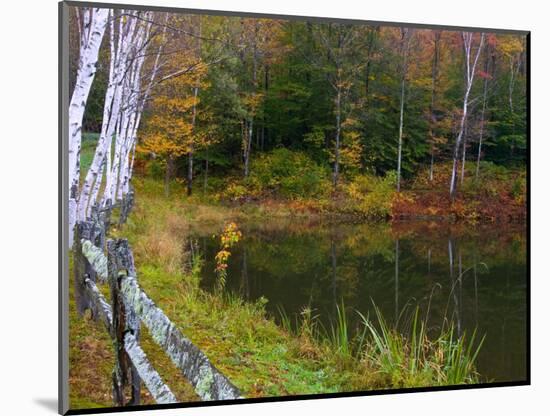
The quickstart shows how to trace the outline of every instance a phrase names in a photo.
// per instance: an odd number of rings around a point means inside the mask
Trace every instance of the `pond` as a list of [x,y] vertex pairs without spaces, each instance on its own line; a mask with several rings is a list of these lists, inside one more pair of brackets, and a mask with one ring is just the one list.
[[[499,224],[470,227],[428,222],[404,222],[391,224],[347,223],[324,221],[312,222],[294,218],[285,220],[267,220],[262,223],[239,224],[244,237],[232,250],[225,289],[252,301],[264,296],[267,300],[266,310],[278,321],[281,309],[294,321],[308,305],[326,326],[336,319],[336,305],[343,303],[352,326],[360,323],[359,312],[374,317],[374,305],[379,308],[386,320],[393,324],[399,322],[418,305],[432,332],[436,333],[445,320],[452,321],[458,331],[470,334],[477,328],[478,334],[485,334],[486,338],[476,363],[483,381],[520,381],[526,379],[526,291],[527,287],[526,234],[524,225]],[[216,285],[214,256],[219,249],[219,239],[214,236],[213,227],[196,227],[190,240],[204,259],[201,284],[205,290],[213,290]]]

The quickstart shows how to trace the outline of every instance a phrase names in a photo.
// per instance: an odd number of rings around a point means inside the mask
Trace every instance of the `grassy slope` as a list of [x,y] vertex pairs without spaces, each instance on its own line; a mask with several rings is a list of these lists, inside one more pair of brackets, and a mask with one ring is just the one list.
[[[352,377],[351,373],[338,373],[330,360],[316,361],[303,354],[304,347],[299,340],[282,330],[271,320],[267,319],[262,304],[246,304],[237,299],[229,299],[208,294],[196,288],[196,279],[181,269],[185,233],[191,217],[214,223],[237,214],[232,210],[214,210],[198,205],[191,209],[175,197],[167,200],[161,197],[161,187],[140,193],[135,211],[124,229],[112,231],[128,238],[134,248],[139,281],[145,290],[178,326],[188,336],[212,359],[213,363],[237,385],[247,397],[305,394],[337,391],[342,388],[344,379]],[[103,327],[86,316],[82,318],[78,316],[71,294],[70,321],[70,399],[72,409],[111,406],[111,376],[114,360],[111,342]],[[149,357],[179,400],[188,401],[197,399],[187,382],[182,378],[166,356],[143,330],[142,345]],[[152,403],[147,391],[142,389],[143,403]]]
[[183,193],[176,190],[171,198],[167,199],[161,196],[162,189],[153,181],[137,182],[139,196],[135,210],[128,223],[119,234],[129,239],[134,250],[139,280],[145,290],[169,316],[212,360],[248,397],[275,395],[302,394],[336,391],[342,389],[342,379],[352,375],[344,373],[337,376],[332,360],[325,359],[317,361],[304,356],[300,341],[277,326],[274,321],[267,318],[262,304],[245,303],[236,298],[229,298],[206,293],[197,287],[197,277],[181,268],[185,253],[183,249],[186,231],[193,221],[222,225],[224,220],[235,219],[244,214],[235,210],[222,208],[216,209],[202,205],[184,203]]
[[[250,304],[234,298],[206,293],[198,288],[198,269],[182,268],[183,264],[189,263],[183,246],[187,232],[193,223],[209,224],[218,232],[226,220],[240,221],[244,218],[294,215],[296,211],[278,204],[274,206],[253,204],[232,208],[204,204],[196,198],[186,199],[182,187],[175,184],[170,198],[164,198],[161,183],[151,180],[135,178],[137,194],[135,209],[126,225],[120,230],[112,229],[112,235],[129,239],[134,250],[139,281],[146,291],[188,337],[208,355],[216,366],[230,378],[247,397],[290,395],[387,388],[397,385],[402,386],[403,380],[395,383],[363,359],[356,359],[345,354],[333,345],[315,340],[307,330],[294,335],[276,325],[274,321],[266,316],[262,303]],[[113,359],[112,345],[104,329],[89,319],[78,317],[71,296],[70,323],[70,387],[71,409],[112,405],[110,384]],[[142,346],[164,379],[181,401],[197,400],[191,388],[144,330]],[[442,383],[429,377],[421,380],[408,380],[416,385],[431,385]],[[83,172],[92,160],[84,141],[83,147]],[[144,388],[142,403],[151,403],[151,398]],[[302,215],[312,215],[306,211]]]

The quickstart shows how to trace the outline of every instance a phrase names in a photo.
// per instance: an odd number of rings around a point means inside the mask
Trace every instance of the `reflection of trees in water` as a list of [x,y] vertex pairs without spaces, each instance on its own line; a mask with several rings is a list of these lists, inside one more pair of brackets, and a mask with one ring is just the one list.
[[[485,370],[515,374],[523,371],[518,357],[512,365],[510,347],[515,344],[519,353],[526,350],[521,337],[525,330],[525,257],[521,257],[525,236],[517,233],[482,229],[470,231],[462,229],[457,232],[448,225],[438,229],[391,227],[386,223],[373,225],[359,224],[322,224],[295,227],[287,224],[292,230],[288,232],[282,227],[243,225],[244,239],[234,249],[229,264],[227,289],[241,293],[243,298],[254,300],[261,296],[268,298],[267,310],[277,317],[277,305],[282,306],[293,322],[304,306],[310,306],[325,324],[335,319],[337,302],[344,301],[352,327],[360,323],[354,309],[373,316],[371,298],[387,319],[397,319],[404,309],[411,312],[414,305],[419,305],[424,318],[428,313],[428,327],[433,335],[438,335],[446,315],[448,323],[453,322],[458,332],[470,334],[477,325],[481,334],[487,332],[488,336],[481,354]],[[203,285],[208,288],[209,274],[213,275],[212,257],[215,253],[214,249],[206,249],[203,271]],[[208,237],[202,243],[211,246],[215,241]]]
[[395,242],[395,311],[394,316],[395,322],[398,322],[399,314],[399,239],[396,239]]

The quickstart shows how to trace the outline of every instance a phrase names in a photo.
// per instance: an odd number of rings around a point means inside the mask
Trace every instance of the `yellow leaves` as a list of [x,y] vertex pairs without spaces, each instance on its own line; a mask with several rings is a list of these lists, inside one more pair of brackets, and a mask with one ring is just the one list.
[[237,224],[233,222],[228,222],[230,223],[226,224],[220,238],[221,247],[219,252],[215,255],[216,265],[215,271],[219,275],[220,279],[223,282],[222,287],[225,282],[226,271],[228,264],[228,260],[231,255],[230,248],[234,246],[238,242],[242,236],[241,232],[238,228]]
[[520,37],[516,36],[504,35],[498,37],[497,49],[505,56],[510,57],[518,53],[522,52],[523,48],[523,45]]
[[[186,74],[171,79],[162,84],[151,103],[151,114],[146,121],[145,130],[138,148],[139,152],[151,152],[163,157],[170,155],[176,157],[189,153],[192,149],[207,145],[211,139],[205,130],[196,128],[198,122],[203,121],[209,117],[209,113],[201,108],[200,91],[207,87],[207,83],[203,81],[207,68],[203,63],[199,63],[193,70]],[[198,94],[195,94],[195,87],[199,87]],[[196,114],[194,126],[192,120]]]
[[251,93],[243,94],[242,99],[241,99],[243,104],[248,110],[249,114],[254,115],[255,115],[257,110],[262,102],[264,95],[264,94],[256,92],[255,93]]
[[359,133],[354,131],[344,132],[344,140],[343,145],[340,151],[341,164],[346,167],[351,168],[359,168],[361,161],[361,155],[363,154],[364,148],[361,142]]

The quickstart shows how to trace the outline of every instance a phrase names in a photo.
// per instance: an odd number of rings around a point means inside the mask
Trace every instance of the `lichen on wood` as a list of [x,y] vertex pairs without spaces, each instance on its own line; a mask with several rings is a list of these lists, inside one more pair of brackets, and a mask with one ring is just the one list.
[[89,279],[85,279],[85,285],[88,296],[91,302],[94,316],[98,316],[104,324],[109,334],[112,334],[112,324],[113,320],[111,308],[109,304],[99,290],[93,281]]
[[132,305],[134,310],[149,329],[153,339],[163,348],[174,363],[182,372],[184,376],[193,386],[196,392],[202,400],[226,400],[242,398],[240,391],[210,362],[207,356],[186,337],[178,329],[155,303],[142,291],[137,283],[135,276],[130,275],[121,278],[121,291],[127,302]]
[[136,339],[130,332],[125,334],[124,341],[125,350],[130,358],[141,379],[145,384],[157,403],[161,404],[176,403],[177,399],[166,384],[165,385],[160,376],[150,363],[141,347],[139,345]]
[[[165,385],[157,371],[153,367],[147,358],[145,352],[141,349],[135,336],[128,331],[124,337],[124,348],[129,357],[131,362],[157,403],[163,404],[176,402],[177,400],[167,385]],[[112,329],[113,318],[110,306],[93,281],[86,279],[85,284],[90,299],[94,308],[110,334],[113,336]]]
[[93,245],[91,241],[83,239],[82,238],[81,243],[82,253],[88,261],[99,278],[102,283],[106,283],[108,276],[108,263],[107,258],[104,253],[102,249]]

